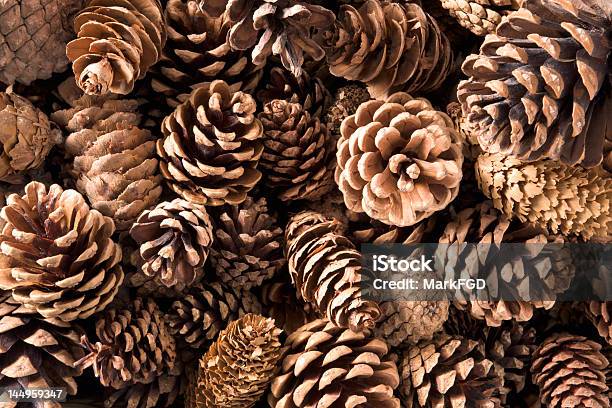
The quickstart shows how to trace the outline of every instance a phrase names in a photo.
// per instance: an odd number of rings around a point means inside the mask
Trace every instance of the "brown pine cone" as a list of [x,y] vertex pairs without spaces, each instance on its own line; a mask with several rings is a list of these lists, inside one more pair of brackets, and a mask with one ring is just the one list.
[[605,375],[610,363],[601,352],[601,345],[584,337],[564,333],[551,335],[535,352],[531,369],[532,376],[534,383],[540,387],[540,401],[548,408],[575,407],[598,407],[607,408],[611,406],[607,395],[608,391]]
[[10,91],[0,93],[0,141],[2,149],[0,153],[0,181],[13,181],[19,174],[31,169],[40,167],[49,153],[53,146],[62,142],[61,132],[57,129],[44,113],[35,107],[26,99]]
[[428,92],[437,89],[447,77],[453,65],[452,49],[448,40],[433,18],[423,11],[419,5],[411,3],[396,3],[388,1],[370,0],[359,6],[342,5],[334,33],[324,33],[329,70],[332,74],[350,80],[358,80],[367,84],[370,94],[375,98],[384,98],[397,91],[416,92]]
[[260,166],[266,177],[266,185],[277,191],[279,199],[286,201],[305,199],[310,200],[318,200],[334,188],[333,172],[335,165],[334,155],[335,151],[335,144],[327,129],[316,116],[312,116],[302,105],[281,100],[274,100],[265,104],[262,112],[258,116],[264,127],[264,151],[261,158]]
[[326,406],[331,408],[350,407],[391,407],[399,408],[401,402],[392,394],[399,384],[399,377],[397,367],[387,354],[389,346],[381,339],[372,337],[368,331],[358,333],[338,327],[325,319],[319,319],[303,326],[288,337],[285,345],[289,348],[282,364],[282,371],[272,382],[271,392],[268,396],[268,405],[273,408],[304,407]]
[[385,301],[380,303],[381,316],[374,331],[376,337],[384,338],[391,347],[397,347],[416,343],[422,340],[431,340],[435,333],[442,330],[444,322],[448,319],[448,315],[449,303],[445,301],[422,301],[395,300],[391,301]]
[[8,197],[7,204],[0,213],[0,217],[6,222],[0,237],[2,258],[0,262],[0,289],[11,291],[15,300],[29,310],[38,313],[48,320],[67,322],[77,319],[84,319],[103,309],[112,301],[124,279],[124,275],[119,263],[122,254],[121,249],[111,238],[115,228],[112,220],[89,207],[82,196],[74,190],[64,190],[58,185],[53,185],[48,189],[40,182],[31,182],[25,188],[25,194],[21,196],[14,194]]
[[501,21],[503,16],[508,15],[511,11],[518,10],[522,0],[442,0],[442,6],[458,21],[460,25],[468,29],[473,33],[480,36],[484,36],[487,34],[494,34],[497,26]]
[[204,275],[203,266],[206,260],[213,241],[213,232],[212,223],[205,207],[180,199],[174,199],[173,201],[160,203],[154,209],[143,212],[131,228],[130,235],[140,246],[140,254],[143,260],[142,270],[146,276],[153,276],[167,287],[173,287],[180,291],[198,282]]
[[600,336],[606,340],[612,346],[612,301],[591,301],[586,303],[585,311],[586,316],[593,324],[596,328]]
[[362,298],[361,286],[366,278],[361,262],[361,256],[349,239],[340,234],[341,225],[335,220],[329,219],[319,213],[311,211],[304,211],[293,216],[287,226],[285,236],[285,251],[288,262],[289,273],[301,299],[312,304],[334,324],[340,327],[359,331],[372,328],[380,315],[380,311],[376,303]]
[[192,93],[187,101],[177,107],[175,111],[165,118],[162,124],[162,130],[164,137],[157,142],[157,152],[161,159],[160,169],[170,188],[181,197],[193,203],[209,205],[238,204],[245,200],[247,194],[260,179],[262,174],[255,168],[264,149],[260,140],[263,133],[261,122],[255,117],[256,103],[250,95],[240,91],[234,93],[225,81],[215,80],[207,87],[198,88]]
[[219,407],[236,408],[248,408],[253,407],[267,389],[278,370],[277,366],[284,354],[284,350],[279,337],[282,331],[275,326],[273,319],[268,319],[258,315],[248,314],[240,319],[229,324],[227,328],[221,332],[217,340],[209,349],[200,361],[199,371],[195,390],[195,408],[215,408]]
[[376,100],[361,104],[356,113],[343,120],[341,128],[341,138],[338,142],[336,181],[344,196],[345,203],[349,210],[356,212],[365,212],[371,217],[387,224],[399,226],[411,226],[445,207],[457,196],[462,175],[461,167],[463,160],[459,138],[454,129],[451,119],[444,113],[435,110],[426,99],[414,99],[406,93],[396,93],[384,101]]
[[612,23],[612,6],[610,2],[597,0],[532,0],[524,3],[523,7],[505,17],[497,28],[496,34],[486,37],[479,54],[469,56],[463,64],[463,72],[471,78],[459,84],[458,96],[471,131],[477,136],[481,146],[487,152],[514,156],[529,161],[550,157],[569,165],[579,164],[591,168],[602,162],[602,158],[612,153],[612,133],[608,132],[612,105],[612,74],[609,68],[612,45],[610,38],[610,27]]
[[262,305],[263,314],[272,318],[275,320],[275,324],[285,332],[289,334],[294,332],[303,325],[320,317],[319,313],[315,311],[311,304],[302,302],[297,296],[296,291],[292,284],[288,282],[272,282],[263,284],[260,291],[260,297]]
[[254,201],[251,197],[247,197],[245,201],[238,205],[224,207],[215,218],[217,220],[214,232],[215,237],[211,252],[211,264],[219,279],[230,286],[247,290],[261,285],[263,281],[271,278],[286,263],[282,252],[282,243],[283,231],[278,225],[275,217],[268,213],[267,203],[264,197]]
[[357,84],[352,84],[338,88],[334,96],[333,104],[326,110],[326,119],[328,130],[334,137],[334,141],[340,137],[340,129],[342,121],[347,117],[354,114],[362,103],[369,101],[371,98],[366,88]]

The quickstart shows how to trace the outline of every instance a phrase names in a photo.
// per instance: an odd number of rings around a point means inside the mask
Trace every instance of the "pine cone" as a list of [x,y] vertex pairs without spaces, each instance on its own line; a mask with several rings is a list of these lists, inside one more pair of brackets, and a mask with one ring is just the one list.
[[248,290],[255,286],[260,286],[264,280],[270,279],[286,263],[282,251],[282,239],[283,231],[278,225],[275,217],[269,214],[265,197],[254,201],[251,197],[247,197],[243,204],[225,207],[216,218],[215,239],[213,243],[211,254],[211,263],[218,277],[225,283],[231,286]]
[[612,179],[597,169],[584,169],[578,166],[568,166],[554,161],[546,160],[530,163],[523,163],[517,159],[497,154],[480,156],[476,164],[477,177],[481,190],[492,200],[495,207],[510,217],[515,217],[522,222],[529,222],[555,233],[566,235],[578,235],[587,240],[591,239],[606,242],[612,242],[612,216],[610,212],[612,204],[610,193],[612,189]]
[[42,183],[32,182],[25,187],[25,194],[21,196],[14,194],[8,197],[7,204],[0,213],[5,223],[0,239],[2,243],[0,251],[4,256],[0,263],[0,289],[12,291],[13,298],[27,309],[40,314],[46,319],[66,322],[86,318],[103,309],[113,300],[124,277],[123,271],[118,264],[121,258],[121,249],[111,238],[114,231],[114,221],[95,210],[91,210],[81,195],[73,190],[64,190],[58,185],[52,185],[48,190]]
[[285,235],[285,251],[292,280],[301,299],[312,304],[334,324],[344,328],[348,327],[356,331],[372,328],[380,315],[380,311],[376,303],[362,298],[361,286],[366,278],[361,263],[361,255],[349,240],[340,234],[341,225],[335,220],[327,219],[322,214],[310,211],[305,211],[293,216],[288,223]]
[[[2,146],[0,153],[0,181],[12,181],[18,174],[28,170],[40,167],[49,153],[53,146],[62,142],[62,134],[52,123],[44,113],[35,107],[26,99],[14,93],[10,92],[0,92],[0,133],[0,142]],[[20,9],[16,5],[14,9]]]
[[284,201],[304,199],[309,200],[317,200],[329,192],[334,186],[333,176],[335,145],[325,126],[317,117],[312,115],[299,104],[288,102],[284,100],[274,100],[264,105],[263,111],[257,116],[264,126],[264,151],[259,165],[266,176],[268,186],[278,191],[278,197]]
[[360,85],[354,84],[339,87],[334,96],[334,102],[328,109],[326,113],[326,121],[329,132],[334,136],[334,140],[337,140],[340,136],[340,129],[342,121],[347,117],[354,114],[362,103],[369,101],[371,98],[366,88]]
[[459,139],[447,114],[435,110],[426,99],[414,99],[406,93],[398,93],[391,96],[385,101],[376,100],[363,103],[354,114],[344,120],[341,127],[341,138],[338,143],[336,181],[344,196],[346,206],[354,212],[365,212],[371,217],[387,224],[399,226],[410,226],[446,207],[457,195],[462,175],[461,168],[463,161]]
[[367,84],[370,94],[375,98],[383,98],[397,91],[416,92],[427,92],[437,89],[447,77],[453,64],[452,51],[448,40],[433,18],[423,11],[419,5],[411,3],[398,3],[376,0],[368,0],[361,6],[342,5],[334,33],[325,33],[327,59],[331,74],[350,80],[358,80]]
[[303,326],[287,338],[288,355],[284,359],[281,372],[272,382],[271,392],[268,396],[268,405],[273,408],[322,406],[331,407],[400,407],[400,401],[392,395],[394,390],[399,384],[399,377],[396,365],[387,354],[389,346],[381,339],[372,337],[369,332],[356,332],[340,328],[324,319],[319,319]]
[[195,392],[195,408],[214,408],[218,407],[239,408],[248,408],[253,407],[263,394],[278,371],[277,366],[283,355],[284,351],[279,338],[282,331],[274,325],[274,321],[257,315],[248,314],[240,319],[229,324],[228,328],[221,332],[218,339],[201,359],[198,377]]
[[601,345],[584,337],[565,333],[561,334],[555,334],[548,338],[544,342],[535,352],[531,369],[533,382],[540,387],[540,400],[547,408],[576,407],[610,407],[610,402],[607,395],[608,388],[606,384],[605,371],[610,364],[606,358],[601,352]]
[[93,207],[104,215],[113,218],[119,231],[128,230],[142,211],[146,210],[156,204],[162,192],[162,179],[158,171],[158,160],[155,155],[155,139],[150,131],[140,128],[141,116],[137,111],[139,103],[135,100],[120,100],[109,98],[98,98],[85,95],[72,103],[72,108],[56,112],[50,117],[69,133],[64,144],[64,150],[70,157],[74,157],[70,172],[76,180],[76,188],[83,194],[87,196]]
[[521,0],[442,0],[442,5],[459,23],[462,26],[469,30],[476,35],[483,36],[494,33],[497,26],[501,21],[503,16],[508,15],[511,11],[518,10]]
[[111,1],[89,0],[84,9],[74,18],[74,27],[78,37],[66,45],[66,54],[73,65],[76,82],[85,93],[92,95],[102,95],[110,93],[127,94],[132,91],[136,80],[144,77],[149,68],[160,59],[166,39],[166,28],[161,6],[158,0],[115,0]]
[[376,337],[384,338],[391,347],[396,347],[409,344],[415,344],[419,341],[425,339],[430,340],[436,332],[440,331],[448,317],[448,313],[449,303],[442,301],[413,301],[393,300],[380,303],[381,317],[377,323],[375,331]]
[[487,152],[514,156],[529,161],[550,157],[570,165],[579,163],[586,167],[596,166],[603,161],[604,149],[612,148],[612,134],[603,130],[609,127],[609,113],[612,108],[612,75],[609,69],[611,42],[612,7],[609,2],[596,0],[533,0],[525,2],[521,9],[508,15],[497,28],[496,34],[486,37],[479,54],[469,56],[463,64],[463,72],[471,78],[460,83],[458,95],[471,130],[477,136],[481,146]]
[[612,301],[591,301],[586,304],[585,312],[588,318],[595,326],[600,336],[606,340],[612,346]]
[[405,244],[407,245],[425,242],[432,236],[438,236],[433,230],[436,226],[438,217],[434,214],[428,218],[409,227],[398,227],[385,224],[371,218],[364,213],[355,213],[348,210],[348,231],[352,240],[356,246],[363,244]]
[[263,308],[264,314],[274,319],[277,326],[290,335],[300,327],[305,324],[320,317],[311,304],[303,302],[297,298],[296,290],[290,282],[273,282],[271,283],[265,283],[261,288],[261,293],[260,297]]
[[255,169],[264,147],[259,140],[264,132],[261,123],[254,115],[256,107],[254,99],[249,95],[240,91],[232,92],[228,84],[222,81],[213,81],[210,86],[196,89],[187,101],[177,107],[175,111],[165,118],[162,124],[163,139],[158,140],[157,151],[161,158],[160,169],[170,188],[180,196],[193,203],[209,205],[238,204],[245,200],[246,195],[261,178],[261,173]]
[[142,270],[146,276],[154,276],[163,284],[168,287],[174,287],[180,291],[198,282],[204,275],[203,266],[207,258],[213,239],[212,223],[205,207],[180,199],[175,199],[170,202],[162,202],[152,210],[144,211],[134,224],[130,231],[130,235],[140,246],[140,254],[143,260]]

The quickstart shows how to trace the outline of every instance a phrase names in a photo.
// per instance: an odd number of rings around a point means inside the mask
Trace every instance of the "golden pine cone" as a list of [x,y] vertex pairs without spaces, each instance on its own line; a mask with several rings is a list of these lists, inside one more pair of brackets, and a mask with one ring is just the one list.
[[521,0],[442,0],[441,4],[459,23],[462,26],[477,35],[482,36],[495,33],[495,29],[502,19],[502,17],[519,8]]

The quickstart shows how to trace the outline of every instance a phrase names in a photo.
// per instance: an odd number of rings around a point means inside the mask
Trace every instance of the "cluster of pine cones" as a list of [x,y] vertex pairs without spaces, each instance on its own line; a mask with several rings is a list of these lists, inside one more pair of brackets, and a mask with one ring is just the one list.
[[[455,300],[451,302],[411,301],[374,302],[362,296],[361,243],[612,243],[612,1],[603,0],[0,0],[0,388],[65,387],[68,402],[1,403],[1,407],[66,407],[313,408],[610,407],[612,394],[612,301],[604,298],[588,302]],[[522,258],[497,253],[492,245],[489,253],[461,253],[457,265],[485,270],[501,255],[507,264],[504,286],[525,289],[539,276],[553,297],[575,284],[572,257],[565,252],[540,256],[538,272],[525,273]],[[608,265],[599,265],[596,286],[605,288],[611,281]]]

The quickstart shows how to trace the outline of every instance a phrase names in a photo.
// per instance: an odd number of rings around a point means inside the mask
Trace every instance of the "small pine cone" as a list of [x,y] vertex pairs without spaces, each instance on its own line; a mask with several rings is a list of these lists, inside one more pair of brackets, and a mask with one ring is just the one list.
[[380,303],[381,316],[374,331],[376,337],[384,338],[391,347],[397,347],[416,343],[422,340],[431,340],[435,333],[442,330],[444,322],[448,319],[448,315],[449,303],[444,301],[413,301],[393,300]]
[[499,154],[480,156],[476,164],[476,172],[480,188],[493,202],[494,206],[509,217],[515,217],[522,222],[529,222],[555,233],[580,236],[585,240],[595,240],[605,242],[612,242],[612,217],[611,213],[612,201],[610,194],[612,187],[612,179],[598,169],[585,169],[579,166],[568,166],[554,161],[546,160],[530,163],[523,163],[519,160]]
[[409,407],[441,407],[458,408],[467,406],[477,408],[501,408],[501,395],[503,384],[503,370],[492,361],[484,357],[484,344],[476,341],[458,336],[451,336],[444,334],[439,334],[433,340],[421,342],[411,347],[404,353],[400,370],[402,381],[402,386],[400,390]]
[[176,110],[164,119],[162,126],[163,138],[157,141],[157,152],[161,159],[160,169],[170,188],[181,197],[194,203],[207,205],[238,204],[245,200],[247,194],[260,179],[262,174],[255,168],[264,149],[260,140],[263,134],[263,126],[255,116],[256,102],[251,96],[241,91],[233,92],[227,83],[216,79],[209,86],[196,89],[185,103],[178,106]]
[[610,27],[612,23],[612,8],[609,1],[593,0],[534,0],[525,2],[521,8],[505,17],[496,30],[496,34],[487,36],[480,49],[480,53],[469,56],[462,65],[463,72],[471,78],[460,83],[457,94],[471,131],[477,136],[482,149],[490,153],[500,153],[529,161],[551,158],[569,165],[579,164],[590,168],[599,164],[612,146],[612,133],[603,129],[609,129],[612,94],[610,63],[612,44],[610,40]]
[[395,3],[390,1],[368,0],[362,6],[342,5],[335,30],[324,34],[329,68],[332,75],[366,83],[373,98],[383,98],[399,91],[414,92],[428,92],[437,89],[447,77],[453,65],[452,49],[446,36],[439,28],[435,20],[418,5],[411,3]]
[[340,234],[341,226],[338,221],[329,219],[319,213],[311,211],[304,211],[293,216],[288,223],[285,236],[285,251],[288,262],[289,273],[301,299],[312,304],[334,324],[344,328],[348,327],[355,331],[373,328],[380,315],[380,310],[375,302],[363,299],[360,286],[366,278],[361,262],[361,256],[349,239]]
[[278,191],[278,197],[284,201],[298,200],[302,199],[311,200],[319,199],[332,190],[334,186],[333,174],[335,165],[334,155],[335,151],[335,143],[325,127],[316,116],[312,116],[302,105],[281,100],[274,100],[265,104],[263,111],[258,116],[264,127],[264,151],[261,158],[260,167],[264,173],[267,180],[267,186]]
[[374,100],[361,104],[355,113],[344,120],[341,127],[341,138],[338,142],[336,181],[344,196],[345,203],[350,211],[367,213],[370,217],[390,225],[411,226],[445,208],[457,195],[462,175],[461,169],[463,160],[459,138],[449,117],[444,113],[435,110],[426,99],[414,99],[406,93],[396,93],[385,100]]
[[166,29],[161,5],[158,0],[88,0],[85,6],[74,19],[74,27],[78,37],[66,45],[66,54],[72,63],[77,85],[86,93],[92,95],[104,95],[110,93],[126,95],[133,90],[135,81],[144,77],[149,68],[160,59],[166,39]]
[[280,339],[282,331],[274,325],[274,320],[250,313],[240,319],[229,324],[227,328],[221,332],[217,340],[201,359],[195,392],[195,408],[215,408],[219,407],[236,408],[248,408],[253,407],[267,389],[278,370],[277,366],[283,355],[284,351]]
[[340,129],[342,121],[349,116],[355,114],[358,108],[361,104],[370,100],[371,98],[366,88],[357,84],[351,84],[339,88],[335,93],[333,103],[328,109],[326,113],[326,121],[329,132],[334,136],[334,141],[340,137]]
[[607,408],[611,406],[607,395],[608,391],[605,375],[610,363],[601,352],[601,345],[584,337],[564,333],[553,335],[546,339],[534,354],[531,369],[533,382],[540,387],[540,401],[548,408],[575,407],[596,407]]
[[264,314],[274,319],[278,327],[288,334],[295,332],[298,328],[307,323],[320,317],[311,304],[302,302],[297,296],[296,291],[292,284],[288,282],[273,282],[271,283],[266,283],[261,287],[261,291],[260,297]]
[[487,34],[494,34],[497,26],[501,21],[503,16],[507,15],[512,11],[517,10],[520,6],[520,0],[442,0],[442,5],[459,23],[462,26],[479,36],[484,36]]
[[322,406],[331,408],[350,407],[399,407],[401,402],[392,394],[399,384],[399,377],[396,365],[389,357],[387,344],[381,339],[372,337],[369,332],[354,332],[348,329],[342,329],[324,319],[319,319],[303,326],[287,338],[286,344],[288,351],[282,365],[282,370],[272,382],[271,391],[268,397],[268,405],[273,408]]
[[612,301],[591,301],[586,304],[585,312],[587,317],[593,324],[596,328],[600,336],[604,339],[612,346]]
[[65,322],[86,318],[103,309],[113,300],[124,278],[123,271],[119,265],[122,255],[121,249],[111,238],[115,228],[112,220],[89,207],[82,196],[74,190],[64,190],[58,185],[53,185],[48,189],[40,182],[31,182],[25,188],[25,194],[21,196],[14,194],[8,197],[7,204],[0,213],[5,224],[0,237],[2,258],[0,262],[0,289],[12,291],[13,298],[27,309],[38,313],[50,321],[59,320]]
[[[47,116],[26,99],[8,90],[9,92],[0,92],[0,141],[2,149],[0,153],[0,181],[6,181],[10,182],[17,177],[19,173],[42,166],[42,165],[53,146],[62,142],[61,132],[50,122]],[[15,6],[16,10],[20,8]]]
[[211,263],[219,279],[230,286],[247,290],[261,285],[263,281],[272,278],[285,263],[282,247],[283,231],[278,225],[275,217],[268,212],[267,204],[264,197],[254,201],[251,197],[247,197],[245,201],[238,205],[223,207],[215,217],[216,223],[214,232],[215,238],[211,251]]

